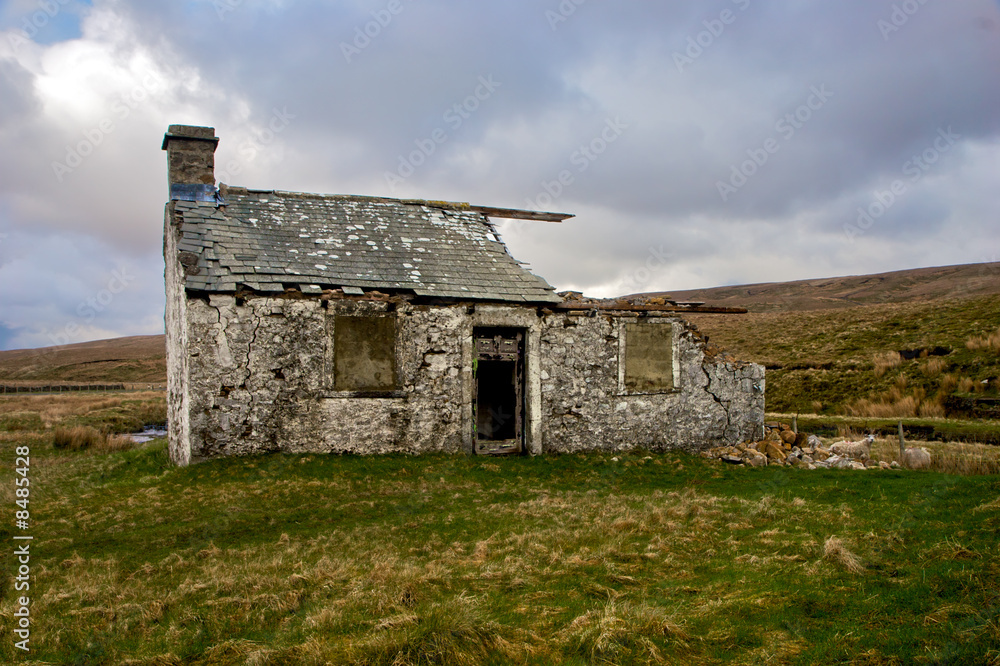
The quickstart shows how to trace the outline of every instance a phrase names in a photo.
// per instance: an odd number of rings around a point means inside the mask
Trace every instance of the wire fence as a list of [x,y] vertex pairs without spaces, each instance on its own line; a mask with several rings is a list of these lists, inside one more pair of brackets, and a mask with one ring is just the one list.
[[0,395],[10,394],[36,393],[95,392],[151,391],[165,391],[167,387],[163,384],[149,383],[115,383],[111,384],[59,384],[37,385],[6,385],[0,384]]

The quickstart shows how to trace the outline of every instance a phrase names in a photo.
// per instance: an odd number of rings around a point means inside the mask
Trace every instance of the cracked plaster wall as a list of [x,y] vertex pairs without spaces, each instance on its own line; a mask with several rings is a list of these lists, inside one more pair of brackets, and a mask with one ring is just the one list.
[[648,319],[652,322],[673,324],[676,390],[661,393],[627,394],[619,371],[626,317],[579,317],[567,316],[553,317],[543,332],[541,349],[543,412],[545,419],[545,450],[571,452],[593,449],[622,450],[639,447],[654,450],[681,449],[693,452],[720,445],[738,443],[759,433],[764,421],[764,369],[761,365],[719,361],[705,356],[705,344],[697,331],[679,319]]
[[[425,306],[377,301],[272,297],[254,297],[243,302],[228,294],[184,299],[168,289],[171,455],[178,465],[213,456],[250,454],[270,451],[360,453],[471,452],[472,344],[473,326],[521,326],[528,332],[527,442],[530,453],[634,448],[698,450],[751,438],[764,423],[763,367],[706,359],[702,338],[680,320],[673,320],[678,390],[664,394],[624,395],[618,370],[624,317],[539,314],[535,308],[488,306]],[[397,392],[370,396],[333,391],[333,348],[336,315],[392,315],[397,319]],[[176,345],[186,336],[188,353],[184,355]]]

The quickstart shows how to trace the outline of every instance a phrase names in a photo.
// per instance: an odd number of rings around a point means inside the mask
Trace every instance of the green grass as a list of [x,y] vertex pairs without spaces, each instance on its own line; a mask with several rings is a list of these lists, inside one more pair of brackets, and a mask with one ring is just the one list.
[[36,412],[11,412],[13,413],[0,414],[0,431],[14,432],[21,431],[28,431],[41,429],[43,425],[40,415]]
[[0,432],[9,431],[39,430],[58,425],[63,427],[88,426],[106,433],[126,433],[140,431],[145,425],[165,425],[167,420],[165,394],[161,392],[95,392],[42,395],[19,394],[0,397]]
[[[838,414],[847,413],[847,407],[863,399],[877,399],[886,395],[903,376],[908,394],[921,391],[932,400],[941,392],[945,375],[971,380],[981,390],[983,381],[992,382],[977,396],[997,398],[1000,357],[996,350],[966,348],[966,342],[973,337],[990,335],[1000,329],[1000,297],[994,296],[915,303],[884,304],[839,310],[755,313],[737,316],[695,315],[690,317],[714,343],[742,359],[767,365],[767,410],[772,412]],[[941,358],[945,367],[936,373],[929,371],[929,357],[907,360],[879,375],[874,360],[877,355],[906,350],[932,349],[939,346],[952,350]],[[951,411],[947,416],[967,417],[969,407],[948,398],[969,397],[967,392],[945,386],[940,401]]]
[[[212,461],[186,468],[169,466],[163,441],[119,454],[55,451],[44,433],[0,433],[5,461],[13,462],[14,445],[32,446],[33,660],[61,664],[305,664],[994,663],[1000,656],[1000,500],[1000,478],[904,472],[848,472],[734,468],[694,457],[670,454],[592,454],[524,459],[489,459],[432,455],[421,457],[270,456]],[[3,563],[0,661],[19,661],[10,641],[14,563],[8,551]],[[6,465],[0,496],[13,509],[13,477]],[[860,571],[850,571],[831,536],[860,559]]]
[[145,426],[166,424],[166,408],[165,397],[159,396],[152,399],[125,399],[117,406],[98,410],[67,421],[67,425],[82,425],[94,427],[105,432],[116,433],[127,433],[141,431]]
[[848,429],[860,435],[869,432],[884,437],[896,437],[898,430],[898,423],[902,420],[905,438],[914,440],[956,442],[973,442],[995,445],[1000,445],[1000,421],[963,419],[917,418],[892,419],[833,415],[827,416],[812,415],[768,414],[767,420],[791,423],[793,416],[797,419],[799,430],[827,437],[833,437],[843,430]]

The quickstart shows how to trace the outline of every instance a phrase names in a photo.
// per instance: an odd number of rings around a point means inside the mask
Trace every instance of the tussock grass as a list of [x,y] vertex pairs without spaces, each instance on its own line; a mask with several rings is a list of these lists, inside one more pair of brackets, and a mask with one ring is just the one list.
[[[1000,447],[975,443],[911,441],[907,440],[906,447],[923,447],[931,453],[931,470],[947,474],[970,475],[1000,475]],[[898,439],[897,438],[876,439],[872,446],[872,460],[900,463]]]
[[895,351],[888,351],[876,355],[873,359],[873,371],[876,377],[881,377],[886,374],[889,370],[899,367],[902,363],[902,359],[899,353]]
[[460,595],[442,602],[431,604],[420,613],[403,614],[382,620],[363,638],[344,647],[338,657],[345,663],[380,665],[454,664],[458,666],[475,666],[486,663],[522,661],[531,651],[530,646],[521,641],[516,632],[493,621],[481,609],[481,603],[467,596]]
[[82,426],[78,426],[73,428],[60,428],[55,431],[53,437],[53,445],[56,449],[83,450],[95,448],[106,440],[106,435],[93,428]]
[[55,449],[61,449],[73,451],[114,452],[126,451],[135,447],[132,439],[123,435],[117,435],[101,432],[94,428],[87,426],[76,426],[71,428],[59,428],[54,431],[53,438],[53,445]]
[[588,663],[627,664],[667,664],[659,646],[665,640],[676,646],[678,654],[686,652],[692,639],[675,617],[668,613],[665,609],[646,605],[612,601],[600,608],[588,611],[572,620],[557,636],[557,640],[565,645],[568,653],[578,655],[586,659]]
[[913,417],[934,418],[943,418],[945,414],[944,401],[946,393],[939,391],[935,396],[928,396],[926,390],[921,387],[910,388],[908,378],[901,374],[896,377],[894,385],[877,399],[860,399],[849,405],[845,411],[852,416],[875,418],[909,418]]
[[[80,424],[79,419],[130,408],[126,398],[120,406],[66,415],[54,430],[0,432],[0,449],[31,445],[33,536],[46,546],[34,557],[33,615],[45,632],[33,657],[45,663],[217,664],[579,664],[849,663],[873,651],[910,663],[919,655],[947,655],[954,662],[1000,648],[1000,639],[955,608],[989,608],[995,594],[999,484],[993,476],[959,477],[933,472],[857,472],[736,469],[687,455],[618,452],[529,458],[283,456],[215,460],[180,469],[169,465],[163,440],[121,451],[102,451],[103,426]],[[102,455],[77,455],[54,449],[54,435],[64,428],[67,442],[85,441]],[[14,599],[0,595],[0,630],[9,632]],[[985,456],[991,447],[935,448],[931,450]],[[14,485],[0,482],[0,500],[13,507]],[[0,663],[15,660],[12,644],[0,642]],[[842,617],[863,618],[845,638]],[[892,441],[881,440],[874,449],[892,459]],[[11,590],[9,567],[0,585]]]
[[[928,360],[926,364],[923,366],[923,370],[926,375],[933,377],[940,375],[949,365],[946,359],[940,357],[936,357]],[[941,388],[944,389],[943,383]]]
[[864,567],[861,559],[847,548],[841,539],[832,535],[825,542],[823,548],[823,555],[825,559],[841,567],[845,570],[851,573],[858,574],[864,571]]
[[166,423],[166,398],[162,392],[140,392],[131,394],[110,396],[99,393],[84,393],[41,395],[17,394],[0,397],[0,430],[11,429],[3,426],[13,415],[31,420],[30,428],[37,429],[39,420],[45,427],[81,425],[88,425],[105,431],[122,433],[136,431],[147,425]]
[[969,349],[975,351],[985,350],[987,351],[1000,352],[1000,328],[995,333],[982,336],[971,336],[966,342],[965,346]]
[[[33,613],[51,628],[37,658],[54,663],[451,664],[656,664],[848,662],[876,647],[884,655],[914,656],[947,649],[967,615],[943,607],[981,607],[990,596],[999,509],[983,496],[998,490],[995,479],[947,477],[934,473],[861,473],[729,468],[696,457],[623,453],[499,460],[442,456],[366,458],[280,455],[213,461],[182,469],[169,467],[162,442],[103,456],[56,456],[37,443],[37,538],[45,539]],[[985,629],[959,648],[961,655],[1000,647]],[[844,616],[865,618],[846,642],[837,627]],[[10,617],[11,600],[0,600],[0,617]],[[12,659],[11,647],[0,644],[0,659]],[[5,447],[26,435],[6,433]],[[910,516],[901,523],[885,516]]]
[[[852,405],[858,414],[865,410],[857,404],[862,400],[878,405],[892,405],[895,401],[883,400],[901,374],[909,381],[910,396],[915,388],[923,390],[930,403],[944,405],[947,417],[971,417],[970,404],[946,400],[953,395],[974,393],[983,397],[997,397],[1000,386],[981,382],[1000,377],[1000,297],[992,296],[863,306],[839,310],[795,312],[761,312],[740,316],[691,315],[690,319],[719,346],[739,358],[767,364],[767,411],[790,413],[821,412],[825,414],[843,413]],[[894,415],[921,414],[919,401],[909,409],[889,409]],[[963,379],[958,387],[945,379],[947,375]],[[913,360],[905,360],[900,353],[917,354]],[[888,413],[881,406],[872,413]],[[928,407],[935,413],[940,408]]]

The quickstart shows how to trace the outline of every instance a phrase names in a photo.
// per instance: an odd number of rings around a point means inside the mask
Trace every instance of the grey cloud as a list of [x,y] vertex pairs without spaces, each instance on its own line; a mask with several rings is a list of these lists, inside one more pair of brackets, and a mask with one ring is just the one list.
[[[996,2],[927,3],[886,39],[878,27],[899,1],[746,0],[691,3],[515,1],[486,3],[410,0],[348,63],[343,48],[389,0],[338,3],[244,0],[220,17],[213,2],[141,3],[130,0],[96,0],[93,11],[119,17],[113,54],[119,64],[146,53],[172,75],[168,89],[121,120],[82,165],[59,183],[51,169],[94,125],[66,123],[39,78],[9,58],[0,57],[0,231],[13,237],[0,245],[0,272],[9,264],[15,235],[30,229],[40,240],[16,245],[39,267],[57,255],[65,274],[58,288],[31,270],[39,285],[0,294],[0,346],[20,341],[44,344],[40,331],[68,318],[108,266],[141,260],[143,299],[117,301],[132,310],[127,317],[104,319],[97,331],[157,332],[162,296],[159,251],[166,172],[158,141],[168,122],[213,124],[221,138],[217,162],[234,185],[426,197],[519,207],[536,205],[581,215],[563,225],[529,225],[505,234],[513,253],[554,284],[607,290],[634,277],[663,245],[675,256],[648,276],[648,287],[669,290],[718,284],[866,272],[980,259],[977,253],[1000,252],[995,183],[996,152],[1000,151],[1000,10]],[[843,230],[878,191],[905,177],[906,162],[932,148],[940,130],[950,127],[962,137],[870,230],[850,243]],[[393,193],[384,178],[437,130],[447,137]],[[724,201],[717,187],[772,139],[779,148]],[[834,94],[789,136],[776,123],[802,107],[818,85]],[[456,126],[445,113],[474,94],[482,76],[501,84]],[[593,160],[580,161],[578,150],[600,137],[609,118],[629,126]],[[278,108],[295,117],[268,142],[253,138]],[[679,72],[675,54],[686,53],[689,38],[702,41],[701,52]],[[46,304],[30,304],[43,286],[68,291]],[[734,18],[718,35],[718,18],[725,9]],[[66,251],[59,238],[72,238],[81,251]],[[770,261],[776,246],[788,260]],[[94,26],[84,40],[102,39]],[[101,101],[107,116],[115,99]]]

